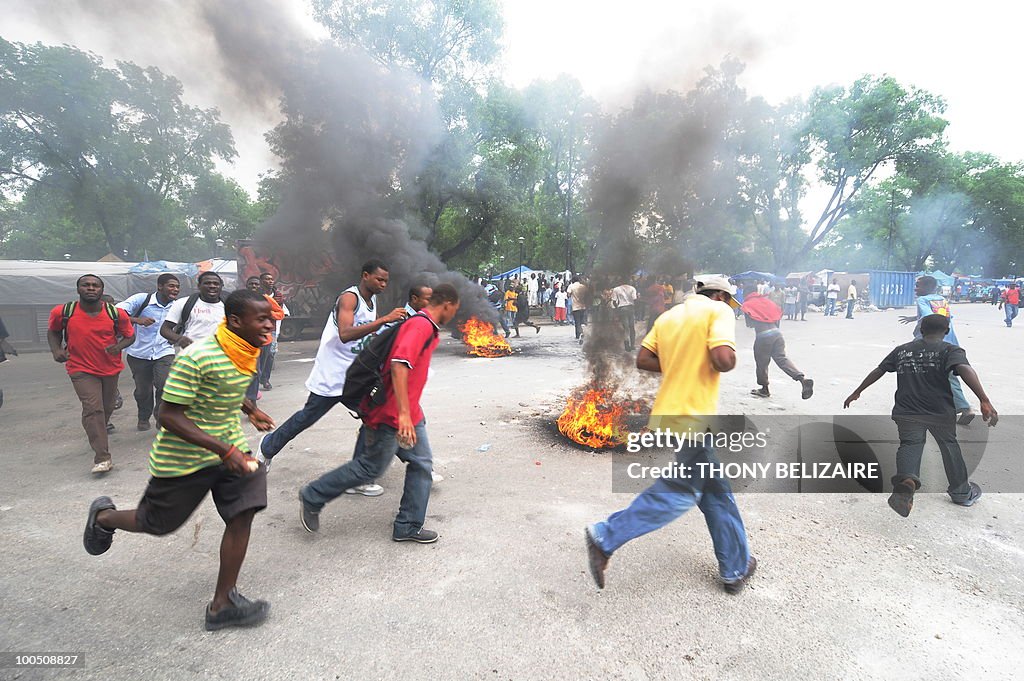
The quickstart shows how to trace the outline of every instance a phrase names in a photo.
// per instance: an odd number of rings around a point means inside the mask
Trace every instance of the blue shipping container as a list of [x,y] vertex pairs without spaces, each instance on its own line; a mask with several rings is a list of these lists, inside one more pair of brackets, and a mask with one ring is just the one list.
[[913,305],[915,299],[914,286],[917,274],[913,272],[885,271],[870,271],[869,295],[871,303],[879,308],[905,307]]

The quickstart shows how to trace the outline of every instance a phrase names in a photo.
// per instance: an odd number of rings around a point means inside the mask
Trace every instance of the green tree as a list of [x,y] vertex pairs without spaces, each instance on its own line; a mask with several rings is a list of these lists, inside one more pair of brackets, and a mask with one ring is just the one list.
[[920,271],[930,266],[947,271],[983,271],[994,277],[1012,273],[1024,252],[1024,170],[1018,165],[1004,164],[987,154],[922,153],[904,165],[901,172],[876,185],[864,189],[853,205],[847,217],[825,241],[832,266],[897,269]]
[[864,76],[849,88],[833,87],[816,89],[809,100],[807,116],[801,129],[817,167],[819,179],[833,191],[802,244],[796,251],[779,259],[784,263],[798,262],[807,257],[815,247],[823,241],[850,211],[859,192],[866,188],[884,166],[896,171],[923,151],[941,149],[943,133],[948,122],[941,117],[946,107],[942,99],[919,89],[904,87],[891,77],[870,77]]
[[429,82],[441,84],[479,75],[491,65],[500,52],[500,39],[503,28],[500,4],[494,0],[313,0],[314,17],[328,29],[333,38],[343,44],[354,44],[363,48],[381,64],[408,68]]
[[145,251],[159,252],[166,257],[188,252],[194,238],[183,203],[206,183],[224,182],[213,173],[214,158],[229,160],[236,156],[230,131],[214,110],[203,110],[183,103],[181,82],[156,70],[120,61],[115,69],[105,68],[98,57],[67,46],[26,45],[0,41],[0,192],[18,204],[19,220],[2,246],[7,255],[54,258],[70,251],[76,257],[97,257],[106,253],[140,255]]

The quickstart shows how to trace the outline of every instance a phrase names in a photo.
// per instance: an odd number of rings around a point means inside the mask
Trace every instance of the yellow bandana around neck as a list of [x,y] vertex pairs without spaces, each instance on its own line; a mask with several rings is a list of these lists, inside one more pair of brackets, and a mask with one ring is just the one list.
[[215,333],[216,339],[225,353],[239,371],[247,375],[254,375],[257,371],[257,363],[260,352],[259,348],[253,346],[236,334],[228,329],[226,319],[221,321]]

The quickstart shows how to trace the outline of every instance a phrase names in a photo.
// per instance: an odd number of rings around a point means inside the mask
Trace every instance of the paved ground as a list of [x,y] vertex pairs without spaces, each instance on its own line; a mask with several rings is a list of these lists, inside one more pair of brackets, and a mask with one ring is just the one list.
[[[7,401],[0,413],[0,601],[0,651],[85,651],[85,670],[41,672],[0,671],[0,678],[151,679],[538,678],[816,678],[879,679],[1018,678],[1024,663],[1024,527],[1023,494],[988,494],[971,510],[952,506],[941,493],[922,495],[906,521],[891,513],[880,494],[741,494],[738,499],[761,567],[747,590],[735,597],[721,592],[705,526],[696,512],[623,548],[611,561],[606,590],[597,592],[586,572],[582,527],[629,503],[631,496],[612,493],[610,457],[569,447],[543,426],[586,373],[570,328],[547,327],[516,342],[523,354],[500,360],[469,359],[451,339],[439,351],[425,400],[437,468],[446,478],[432,494],[428,522],[443,538],[432,546],[394,544],[389,534],[401,487],[401,468],[393,466],[382,480],[387,491],[381,498],[342,498],[324,510],[320,535],[307,535],[298,524],[295,496],[299,485],[350,456],[356,425],[340,408],[282,452],[270,477],[270,507],[259,515],[240,582],[243,592],[273,602],[272,618],[261,628],[209,634],[201,630],[202,612],[212,590],[222,525],[210,501],[176,534],[162,538],[117,534],[110,553],[89,557],[80,544],[87,503],[101,493],[131,507],[142,493],[151,434],[135,432],[130,375],[121,378],[127,406],[115,414],[114,472],[99,480],[89,476],[90,455],[67,377],[46,355],[22,356],[0,368]],[[845,319],[816,316],[784,327],[791,355],[817,382],[817,397],[802,403],[796,386],[775,370],[774,399],[763,403],[745,395],[753,385],[750,331],[740,328],[741,364],[723,380],[722,412],[834,414],[847,393],[909,330],[896,324],[896,311]],[[988,305],[956,306],[959,336],[1002,414],[1024,414],[1014,351],[1023,329],[1006,329]],[[300,406],[315,342],[284,343],[264,408],[281,421]],[[894,384],[887,378],[857,404],[858,413],[887,414]]]

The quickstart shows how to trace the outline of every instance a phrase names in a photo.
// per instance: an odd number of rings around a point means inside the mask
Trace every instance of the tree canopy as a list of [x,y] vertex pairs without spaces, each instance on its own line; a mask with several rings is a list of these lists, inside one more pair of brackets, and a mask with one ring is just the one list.
[[[739,82],[745,66],[732,58],[710,67],[688,91],[643,91],[625,108],[604,111],[574,78],[565,75],[516,88],[498,79],[503,24],[498,0],[313,0],[314,16],[344,48],[366,54],[379,70],[377,85],[349,80],[327,61],[311,72],[312,86],[286,87],[281,102],[282,122],[266,135],[282,166],[262,175],[255,198],[215,168],[236,158],[232,135],[216,110],[189,105],[179,81],[157,69],[123,62],[107,66],[100,57],[69,46],[27,45],[0,40],[0,256],[93,258],[108,253],[181,259],[208,256],[216,239],[250,238],[258,225],[276,221],[317,192],[340,204],[377,197],[361,208],[383,219],[399,219],[451,268],[483,276],[523,264],[543,269],[588,269],[615,256],[627,270],[641,263],[727,272],[755,268],[779,272],[816,267],[962,270],[997,275],[1012,274],[1024,259],[1024,166],[989,155],[948,149],[944,100],[938,95],[902,84],[889,75],[867,75],[846,86],[832,85],[778,104],[748,94]],[[320,169],[348,164],[333,185],[319,182]],[[295,218],[317,226],[330,215],[302,215]],[[379,90],[402,87],[397,103]],[[439,120],[425,125],[425,111]],[[353,116],[335,115],[344,106]]]
[[212,241],[239,231],[252,231],[247,196],[236,183],[215,173],[214,160],[230,161],[236,154],[229,128],[219,120],[217,110],[196,108],[183,102],[181,82],[157,70],[119,61],[116,68],[104,67],[99,57],[65,46],[24,45],[0,40],[0,188],[5,198],[2,252],[13,257],[60,258],[66,252],[78,258],[96,258],[108,252],[133,257],[149,252],[166,257],[189,257],[207,252],[194,241]]

